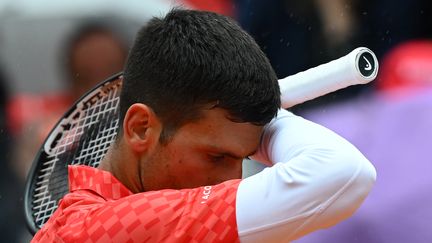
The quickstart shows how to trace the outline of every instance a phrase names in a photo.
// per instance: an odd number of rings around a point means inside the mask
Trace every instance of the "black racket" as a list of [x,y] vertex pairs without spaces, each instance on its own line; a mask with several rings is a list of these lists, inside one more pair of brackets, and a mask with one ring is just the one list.
[[119,122],[118,115],[119,98],[122,82],[121,73],[109,78],[98,85],[78,100],[60,120],[47,137],[34,160],[26,182],[24,202],[26,222],[30,230],[33,234],[42,227],[57,208],[58,202],[69,190],[67,165],[85,165],[97,167],[107,151],[110,145],[115,139]]

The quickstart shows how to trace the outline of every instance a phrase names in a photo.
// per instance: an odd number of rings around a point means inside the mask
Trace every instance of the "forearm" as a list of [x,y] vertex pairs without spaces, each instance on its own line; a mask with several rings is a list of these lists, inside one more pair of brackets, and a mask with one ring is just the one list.
[[242,241],[282,240],[286,241],[295,239],[314,230],[330,226],[350,216],[361,203],[371,188],[375,179],[375,170],[366,158],[351,144],[328,129],[285,111],[280,111],[278,117],[267,126],[263,135],[261,146],[254,158],[274,166],[242,181],[239,188],[237,201],[239,233]]

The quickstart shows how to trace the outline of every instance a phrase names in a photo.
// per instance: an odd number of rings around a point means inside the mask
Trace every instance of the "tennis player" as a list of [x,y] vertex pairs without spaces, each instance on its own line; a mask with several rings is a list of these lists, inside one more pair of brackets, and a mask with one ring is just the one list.
[[[69,166],[70,193],[62,199],[56,212],[35,236],[32,242],[288,242],[316,230],[331,226],[351,215],[365,198],[375,181],[375,169],[353,145],[329,130],[284,110],[280,110],[280,94],[277,78],[267,59],[252,38],[228,18],[214,13],[175,9],[162,18],[154,18],[140,30],[126,64],[120,104],[120,126],[117,138],[98,168],[82,166]],[[272,167],[241,181],[241,161],[249,156]]]

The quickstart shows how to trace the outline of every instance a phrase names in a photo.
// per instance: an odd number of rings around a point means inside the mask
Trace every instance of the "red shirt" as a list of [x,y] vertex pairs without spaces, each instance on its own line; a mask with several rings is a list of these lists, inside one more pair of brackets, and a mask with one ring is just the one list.
[[240,180],[232,180],[216,185],[190,189],[153,191],[134,194],[130,191],[109,172],[86,166],[69,166],[69,178],[70,192],[60,201],[58,209],[40,231],[35,236],[32,242],[239,242],[236,220],[236,212],[235,207],[237,190]]

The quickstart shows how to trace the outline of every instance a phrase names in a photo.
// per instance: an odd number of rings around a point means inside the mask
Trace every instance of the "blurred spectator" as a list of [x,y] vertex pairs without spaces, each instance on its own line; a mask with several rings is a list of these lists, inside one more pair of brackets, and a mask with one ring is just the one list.
[[359,148],[374,164],[378,172],[377,182],[372,192],[355,215],[344,222],[327,230],[315,233],[295,242],[304,243],[356,242],[381,243],[416,242],[423,243],[432,242],[431,222],[432,218],[432,175],[432,161],[430,152],[432,133],[430,127],[432,123],[432,52],[432,41],[416,41],[399,45],[386,56],[382,65],[382,72],[378,81],[378,89],[375,93],[346,102],[307,112],[306,117],[335,131],[346,138]]
[[319,64],[322,59],[325,49],[323,38],[321,21],[319,17],[319,11],[316,6],[314,1],[297,1],[275,0],[264,1],[256,0],[236,0],[237,19],[242,27],[252,35],[269,58],[279,78],[293,74]]
[[408,1],[402,0],[358,0],[358,6],[355,12],[359,23],[359,39],[357,42],[362,45],[365,45],[375,51],[379,59],[395,46],[399,44],[413,39],[426,38],[432,38],[432,33],[430,30],[430,23],[432,23],[432,2],[428,0],[412,0]]
[[[304,1],[272,0],[268,1],[252,0],[236,0],[237,17],[240,23],[257,41],[270,60],[279,78],[297,73],[330,61],[348,53],[357,46],[356,39],[358,39],[358,24],[355,12],[357,8],[356,1],[340,0],[322,0]],[[318,105],[343,99],[347,96],[358,94],[363,87],[352,87],[297,106],[292,110],[297,111]]]
[[428,40],[416,40],[400,44],[384,57],[382,63],[382,67],[380,71],[379,82],[377,82],[377,88],[379,92],[391,93],[393,97],[405,96],[410,94],[415,93],[432,86],[432,41]]
[[1,69],[0,72],[0,219],[0,233],[3,242],[9,242],[13,243],[18,242],[22,242],[21,234],[26,231],[24,224],[24,220],[22,208],[22,194],[23,186],[11,169],[11,163],[13,163],[10,150],[13,146],[13,140],[9,133],[6,122],[6,105],[9,97],[9,93],[6,84],[6,78]]
[[65,55],[61,56],[60,64],[62,64],[66,75],[67,87],[64,92],[59,93],[38,95],[27,94],[15,96],[9,106],[9,120],[18,144],[15,156],[15,168],[20,177],[24,180],[30,165],[38,149],[50,130],[61,116],[77,98],[94,86],[95,84],[112,75],[122,70],[127,54],[127,45],[117,33],[106,24],[98,22],[86,22],[74,31],[65,44],[64,51]]
[[103,23],[85,23],[74,32],[65,45],[66,55],[59,61],[64,63],[66,76],[69,86],[68,96],[73,100],[75,100],[98,83],[117,72],[121,71],[127,56],[128,48],[126,42],[117,30],[109,27]]
[[[58,61],[64,70],[66,78],[65,83],[66,88],[64,92],[38,95],[34,94],[20,94],[12,98],[8,105],[8,121],[16,144],[12,148],[12,162],[8,170],[1,168],[2,175],[1,192],[0,196],[9,199],[4,201],[5,206],[2,205],[1,210],[5,210],[1,215],[4,219],[9,218],[3,221],[6,225],[1,228],[2,239],[6,242],[25,242],[24,238],[29,237],[24,221],[22,195],[25,178],[37,151],[55,123],[77,98],[90,89],[97,83],[110,76],[122,70],[127,54],[128,46],[122,38],[111,26],[101,22],[85,22],[76,29],[67,39],[64,46],[64,53]],[[1,139],[6,138],[6,135],[2,134]]]
[[[267,1],[253,0],[235,0],[236,6],[236,15],[239,22],[257,41],[270,60],[279,78],[285,77],[335,59],[350,52],[354,48],[360,46],[367,46],[376,53],[379,60],[391,48],[398,44],[413,38],[431,38],[430,25],[432,18],[432,2],[425,0],[406,1],[402,0],[367,0],[363,1],[335,0],[316,0],[310,1],[290,0],[271,0]],[[372,85],[362,85],[347,88],[297,106],[292,109],[296,112],[304,112],[312,108],[349,99],[370,91]]]

